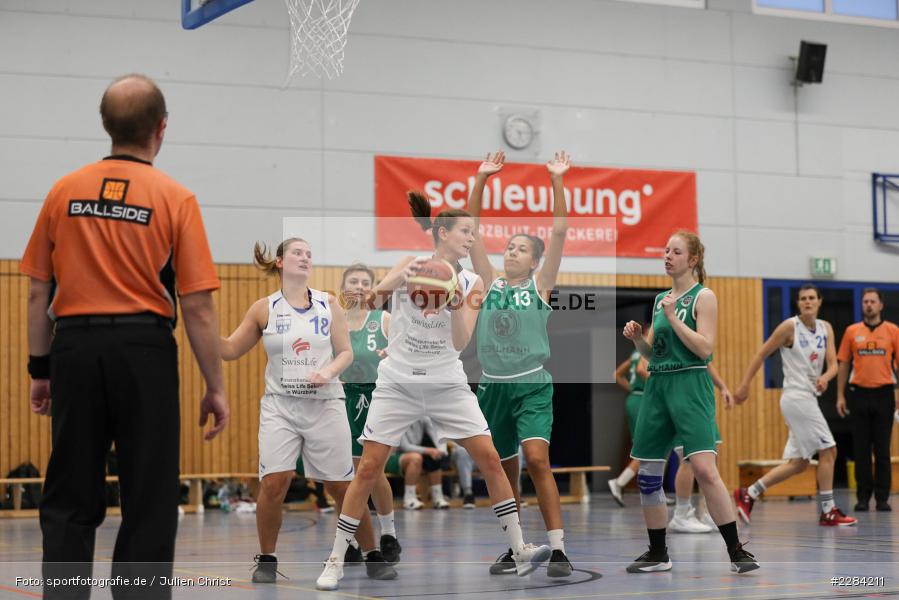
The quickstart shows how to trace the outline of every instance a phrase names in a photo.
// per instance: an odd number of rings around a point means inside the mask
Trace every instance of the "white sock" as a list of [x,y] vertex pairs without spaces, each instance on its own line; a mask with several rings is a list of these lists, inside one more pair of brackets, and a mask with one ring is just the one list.
[[835,503],[833,497],[833,490],[826,490],[828,491],[821,490],[819,492],[822,509],[822,513],[828,513],[835,507]]
[[554,550],[559,550],[565,553],[564,546],[564,533],[563,529],[555,529],[547,531],[547,534],[551,549]]
[[633,470],[628,467],[623,470],[620,474],[616,480],[616,483],[622,488],[626,486],[635,476],[636,474]]
[[443,499],[442,484],[435,484],[430,487],[430,493],[432,501],[436,502]]
[[334,544],[330,557],[336,557],[338,561],[342,563],[348,547],[354,541],[354,537],[359,525],[360,521],[341,513],[339,516],[338,521]]
[[675,514],[682,516],[686,516],[692,506],[691,501],[691,497],[683,498],[676,496],[676,501]]
[[416,485],[404,485],[404,500],[416,499]]
[[756,499],[765,492],[767,488],[761,479],[750,486],[748,490],[748,494],[752,499]]
[[394,512],[392,511],[386,515],[378,515],[380,525],[381,535],[389,535],[396,537],[395,523],[394,518]]
[[276,559],[277,561],[277,554],[273,552],[274,553],[261,553],[262,556],[270,556]]
[[518,553],[524,544],[520,524],[519,517],[514,498],[510,498],[493,505],[493,509],[500,521],[500,525],[507,535],[510,543],[510,547],[514,553]]

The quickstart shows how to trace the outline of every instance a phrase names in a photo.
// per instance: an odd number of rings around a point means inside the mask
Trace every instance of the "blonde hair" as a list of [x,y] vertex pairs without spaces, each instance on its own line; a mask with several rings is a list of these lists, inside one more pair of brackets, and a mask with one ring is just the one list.
[[274,256],[270,255],[269,250],[264,243],[256,242],[254,246],[254,261],[257,267],[268,275],[281,275],[281,270],[277,265],[277,259],[283,259],[285,249],[295,242],[309,243],[301,238],[293,237],[284,240],[278,245]]
[[697,257],[697,262],[693,269],[693,275],[700,284],[703,284],[706,278],[706,272],[704,266],[704,256],[705,248],[697,234],[688,230],[679,230],[672,235],[680,237],[686,242],[688,253],[688,258]]

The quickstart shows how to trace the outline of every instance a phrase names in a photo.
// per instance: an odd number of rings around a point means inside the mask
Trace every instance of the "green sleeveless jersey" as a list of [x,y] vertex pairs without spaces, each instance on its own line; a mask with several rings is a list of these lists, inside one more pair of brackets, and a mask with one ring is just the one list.
[[[656,296],[654,305],[652,322],[653,328],[653,334],[652,355],[649,362],[648,371],[653,372],[666,372],[698,367],[704,367],[712,358],[705,359],[699,358],[684,344],[673,330],[662,309],[661,301],[671,291],[669,290]],[[696,331],[695,304],[700,292],[705,288],[697,282],[693,287],[676,299],[675,308],[675,315],[692,330]]]
[[387,338],[382,328],[383,310],[370,310],[360,329],[349,332],[354,359],[352,363],[342,374],[340,378],[344,383],[363,384],[375,384],[377,377],[377,370],[381,359],[377,353],[378,349],[384,350],[387,346]]
[[518,284],[510,286],[505,278],[497,278],[491,285],[480,308],[476,332],[478,357],[485,375],[504,378],[514,377],[539,370],[550,356],[550,348],[546,327],[547,321],[552,309],[539,295],[535,279],[532,277]]
[[646,380],[638,375],[637,371],[637,367],[642,357],[638,351],[634,351],[630,359],[631,362],[629,372],[629,378],[630,392],[642,392],[645,388]]

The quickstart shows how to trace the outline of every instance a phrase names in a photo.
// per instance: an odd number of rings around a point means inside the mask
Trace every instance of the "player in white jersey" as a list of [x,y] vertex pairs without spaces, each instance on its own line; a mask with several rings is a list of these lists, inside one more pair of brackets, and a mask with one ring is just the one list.
[[374,290],[372,308],[381,307],[388,295],[392,296],[392,314],[388,340],[387,356],[381,363],[369,413],[360,440],[364,448],[355,479],[350,484],[338,522],[333,549],[316,584],[317,589],[335,590],[343,576],[343,556],[365,514],[367,498],[383,470],[392,448],[397,446],[405,430],[415,421],[429,415],[440,440],[453,439],[470,453],[486,482],[495,513],[513,548],[519,576],[529,574],[552,554],[548,546],[537,547],[524,543],[513,493],[492,442],[488,425],[468,384],[459,356],[470,340],[477,320],[479,299],[483,296],[484,285],[480,278],[459,266],[458,260],[467,257],[474,240],[474,222],[469,213],[456,209],[442,211],[432,223],[428,199],[421,194],[410,193],[411,212],[424,230],[431,230],[435,246],[434,257],[448,262],[456,267],[459,284],[451,307],[425,313],[412,302],[406,288],[406,280],[417,273],[425,257],[402,259]]
[[[747,524],[755,500],[769,487],[800,473],[806,469],[813,455],[818,454],[817,478],[822,510],[819,519],[820,526],[854,526],[857,520],[844,514],[835,505],[833,497],[833,474],[836,455],[836,443],[818,404],[818,398],[838,372],[833,330],[831,324],[817,318],[822,301],[819,290],[812,283],[800,287],[797,304],[800,314],[785,320],[778,326],[753,358],[734,396],[737,403],[741,404],[748,399],[750,382],[768,356],[779,348],[783,365],[783,392],[779,404],[790,433],[782,457],[789,462],[774,468],[748,488],[737,489],[734,493],[738,514]],[[826,360],[828,370],[822,371]]]
[[[263,246],[256,244],[255,263],[267,273],[279,275],[281,285],[277,291],[253,304],[236,330],[221,342],[222,359],[235,360],[249,352],[261,338],[268,357],[265,374],[265,393],[260,402],[259,442],[259,477],[261,481],[256,514],[260,553],[255,558],[254,583],[275,582],[277,571],[276,545],[282,519],[282,504],[293,477],[298,457],[302,456],[306,476],[323,482],[326,490],[336,501],[339,511],[354,471],[343,388],[337,376],[352,363],[353,358],[345,314],[332,295],[309,288],[307,284],[312,268],[312,252],[306,240],[291,238],[279,244],[274,259],[268,256]],[[392,579],[397,574],[375,548],[369,515],[366,511],[359,537],[369,577],[380,579]]]

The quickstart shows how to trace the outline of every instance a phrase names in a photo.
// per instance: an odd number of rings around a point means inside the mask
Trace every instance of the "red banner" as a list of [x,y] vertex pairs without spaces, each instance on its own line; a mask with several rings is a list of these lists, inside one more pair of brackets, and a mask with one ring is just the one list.
[[[609,256],[655,258],[663,251],[669,236],[678,229],[697,230],[695,172],[573,167],[563,177],[570,225],[564,253],[569,256]],[[433,247],[431,235],[423,232],[411,217],[406,198],[407,190],[420,190],[429,197],[434,215],[447,208],[466,208],[470,187],[481,162],[375,156],[375,186],[376,248],[384,250],[428,251]],[[541,164],[507,164],[503,170],[489,179],[483,195],[480,230],[489,253],[502,253],[510,236],[524,232],[546,239],[550,236],[552,220],[552,188],[547,168]]]

